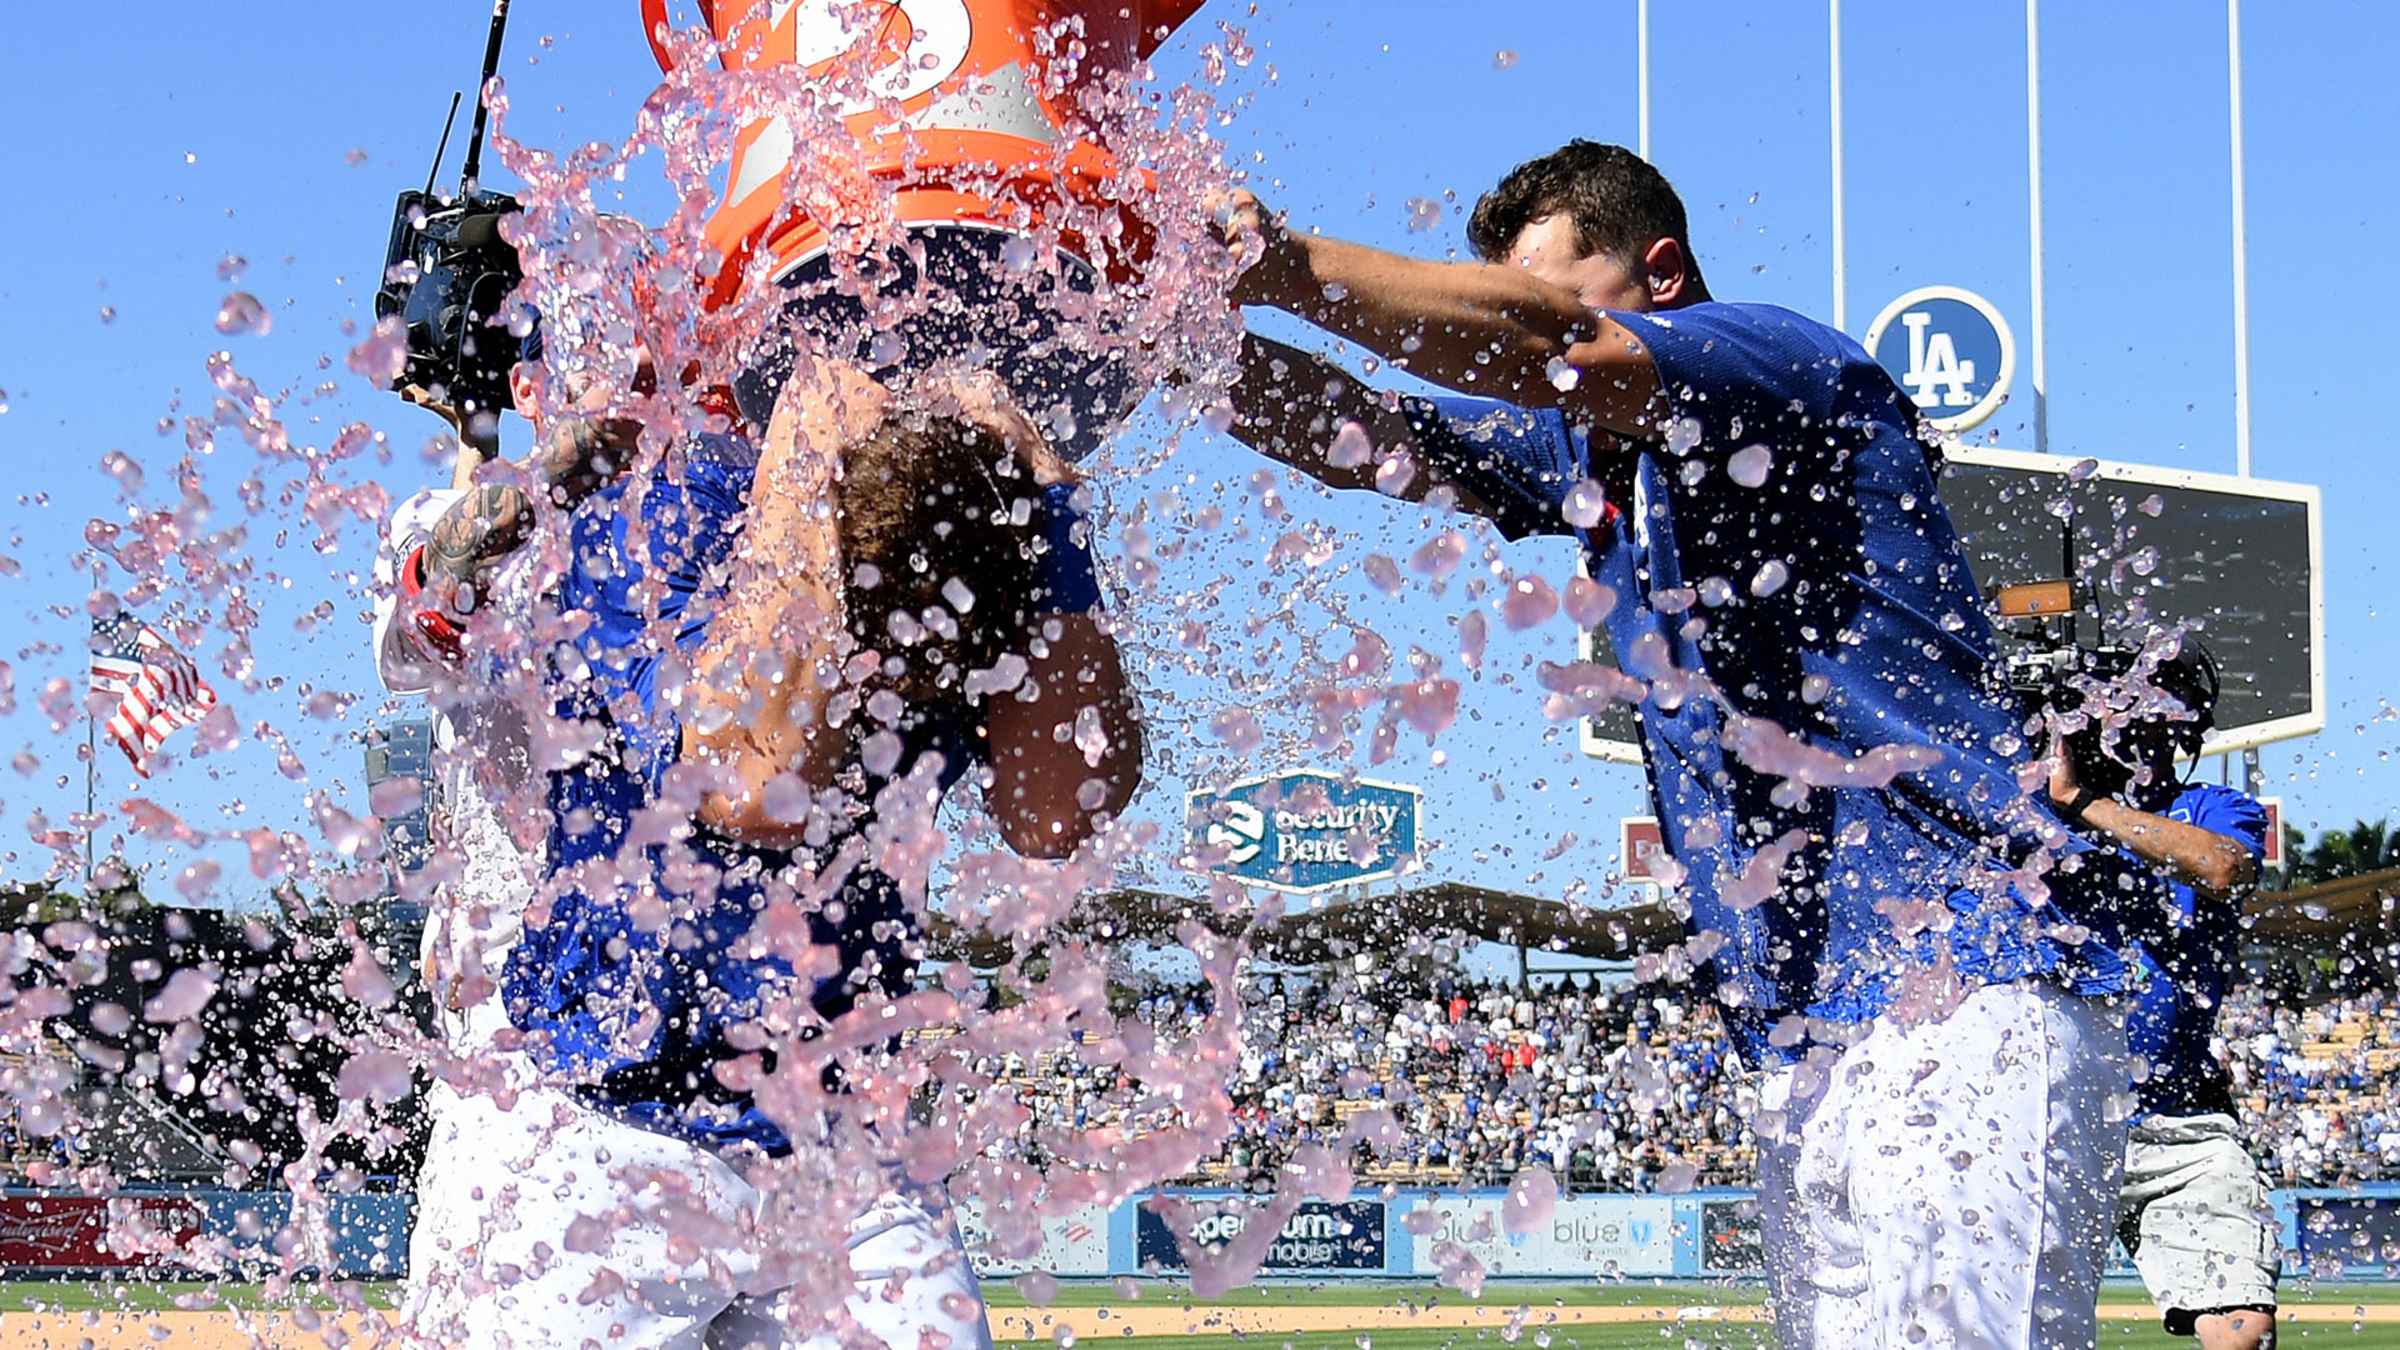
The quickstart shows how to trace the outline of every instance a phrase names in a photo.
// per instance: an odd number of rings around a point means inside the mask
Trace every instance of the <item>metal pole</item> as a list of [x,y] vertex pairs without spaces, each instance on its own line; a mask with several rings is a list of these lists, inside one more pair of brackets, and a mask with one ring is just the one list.
[[2048,453],[2044,267],[2038,19],[2039,0],[2027,0],[2025,26],[2028,135],[2029,210],[2031,301],[2031,377],[2035,450],[2040,453]]
[[1638,153],[1644,161],[1651,161],[1650,0],[1636,0],[1637,14],[1637,65]]
[[[2234,382],[2237,475],[2250,477],[2252,466],[2247,307],[2246,206],[2240,0],[2227,0],[2233,260]],[[2254,763],[2255,753],[2245,758]]]
[[85,878],[88,901],[96,873],[95,848],[94,842],[97,830],[96,809],[96,719],[87,706],[86,805]]
[[[87,907],[91,901],[96,875],[95,843],[98,826],[96,808],[96,774],[98,759],[96,747],[96,717],[91,706],[89,678],[87,673],[86,717],[87,725],[85,839],[85,899]],[[104,580],[104,565],[96,558],[93,563],[93,588],[95,592],[102,588]]]
[[1829,0],[1830,165],[1832,209],[1832,324],[1838,330],[1846,330],[1846,242],[1841,11],[1841,0]]

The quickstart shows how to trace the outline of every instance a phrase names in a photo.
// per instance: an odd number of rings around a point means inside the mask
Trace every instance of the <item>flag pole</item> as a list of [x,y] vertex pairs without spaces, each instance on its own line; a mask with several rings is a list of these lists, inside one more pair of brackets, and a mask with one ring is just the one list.
[[[86,763],[85,860],[85,898],[87,905],[92,901],[96,875],[96,837],[98,826],[96,807],[96,777],[98,758],[96,746],[96,717],[92,705],[87,656],[87,695],[85,700],[87,729]],[[96,556],[93,561],[93,590],[95,594],[101,589],[104,581],[103,563]]]

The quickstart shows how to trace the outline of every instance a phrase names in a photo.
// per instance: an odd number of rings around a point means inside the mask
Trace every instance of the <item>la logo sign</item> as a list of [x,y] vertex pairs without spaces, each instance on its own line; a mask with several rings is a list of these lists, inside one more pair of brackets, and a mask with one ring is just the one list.
[[1888,370],[1930,425],[1946,434],[1964,431],[1987,420],[2005,401],[2014,374],[2016,357],[2013,336],[1998,309],[1982,296],[1956,287],[1932,286],[1909,291],[1888,304],[1871,325],[1863,342],[1868,355]]

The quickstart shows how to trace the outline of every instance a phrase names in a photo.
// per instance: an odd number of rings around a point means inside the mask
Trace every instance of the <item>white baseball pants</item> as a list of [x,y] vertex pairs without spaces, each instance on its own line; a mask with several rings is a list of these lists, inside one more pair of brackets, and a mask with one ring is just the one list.
[[1779,1338],[1794,1348],[2091,1347],[2096,1337],[2096,1305],[2117,1198],[2127,1127],[2110,1119],[2109,1100],[2128,1091],[2122,1018],[2110,1004],[2031,981],[1979,987],[1944,1019],[1908,1026],[1881,1020],[1856,1044],[1771,1075],[1763,1087],[1760,1174],[1763,1236]]
[[422,1344],[478,1350],[747,1350],[751,1347],[899,1346],[912,1350],[987,1350],[991,1343],[979,1287],[947,1208],[896,1186],[846,1222],[850,1283],[839,1326],[787,1327],[782,1297],[802,1275],[774,1249],[777,1240],[834,1242],[843,1224],[829,1220],[823,1234],[775,1236],[762,1232],[763,1197],[726,1158],[697,1144],[632,1126],[556,1090],[527,1091],[509,1110],[435,1086],[435,1124],[418,1191],[418,1211],[410,1242],[410,1281],[400,1320]]

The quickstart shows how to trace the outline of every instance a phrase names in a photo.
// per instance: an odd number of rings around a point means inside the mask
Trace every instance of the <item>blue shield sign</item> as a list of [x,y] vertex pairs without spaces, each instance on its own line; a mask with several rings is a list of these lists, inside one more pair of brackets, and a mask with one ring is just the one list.
[[1193,792],[1190,801],[1190,849],[1202,866],[1215,873],[1290,893],[1306,894],[1393,877],[1416,865],[1422,794],[1413,787],[1305,770],[1237,782],[1217,792]]
[[1982,296],[1956,287],[1934,286],[1909,291],[1884,308],[1870,327],[1864,341],[1865,351],[1891,374],[1922,415],[1937,430],[1956,433],[1987,420],[2006,400],[2015,365],[2014,338],[1998,309]]

